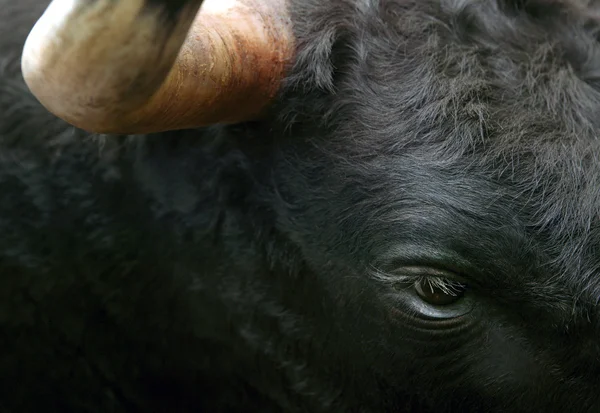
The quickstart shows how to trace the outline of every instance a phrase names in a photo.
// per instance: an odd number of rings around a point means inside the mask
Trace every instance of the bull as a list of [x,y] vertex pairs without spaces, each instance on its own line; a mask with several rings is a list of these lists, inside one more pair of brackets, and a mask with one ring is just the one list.
[[557,412],[590,413],[600,411],[600,135],[600,9],[594,0],[235,0],[53,0],[0,0],[0,336],[1,412],[50,412],[389,412]]

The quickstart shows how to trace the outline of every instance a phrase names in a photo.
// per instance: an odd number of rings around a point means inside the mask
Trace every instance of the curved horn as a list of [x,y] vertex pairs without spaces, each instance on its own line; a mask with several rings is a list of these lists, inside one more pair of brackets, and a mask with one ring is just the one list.
[[54,0],[33,28],[25,44],[22,59],[23,76],[30,90],[45,107],[57,116],[78,127],[92,132],[138,134],[197,127],[218,123],[229,123],[255,119],[262,113],[277,91],[293,52],[293,38],[286,0],[205,0],[162,0]]

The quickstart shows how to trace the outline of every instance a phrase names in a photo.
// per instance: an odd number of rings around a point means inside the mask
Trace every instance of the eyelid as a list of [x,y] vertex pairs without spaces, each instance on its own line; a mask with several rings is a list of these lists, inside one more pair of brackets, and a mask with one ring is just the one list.
[[[373,262],[373,266],[384,272],[391,274],[398,274],[401,269],[408,268],[426,268],[439,274],[443,273],[443,275],[438,275],[462,282],[477,283],[480,269],[456,251],[427,244],[415,243],[406,243],[402,242],[395,245],[385,251],[381,252]],[[409,276],[413,274],[406,274]]]
[[388,269],[379,269],[374,267],[369,271],[372,277],[380,282],[393,285],[399,283],[407,285],[412,285],[419,282],[424,279],[436,279],[443,282],[450,282],[467,285],[470,285],[466,278],[454,272],[430,265],[424,265],[412,264],[410,265],[397,265],[393,267],[388,267]]
[[458,274],[452,271],[441,269],[437,267],[429,265],[410,265],[398,267],[393,273],[395,274],[413,277],[435,277],[457,282],[462,283],[467,283],[466,279]]

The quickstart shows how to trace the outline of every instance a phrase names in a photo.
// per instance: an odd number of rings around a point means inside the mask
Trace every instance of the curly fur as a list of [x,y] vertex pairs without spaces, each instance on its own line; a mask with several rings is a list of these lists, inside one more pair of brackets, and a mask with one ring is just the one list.
[[[37,0],[0,1],[0,331],[1,409],[10,413],[38,412],[563,412],[598,412],[600,264],[600,42],[600,8],[596,1],[574,0],[291,0],[299,56],[267,121],[142,136],[93,136],[55,119],[28,93],[19,73],[18,58],[25,37],[46,4]],[[435,330],[398,314],[385,284],[372,273],[390,260],[450,267],[468,279],[479,309],[460,330]]]

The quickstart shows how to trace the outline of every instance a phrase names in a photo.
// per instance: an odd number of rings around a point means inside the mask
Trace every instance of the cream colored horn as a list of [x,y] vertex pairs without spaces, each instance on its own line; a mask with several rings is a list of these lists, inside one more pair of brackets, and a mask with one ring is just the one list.
[[25,44],[22,60],[22,70],[27,85],[40,102],[53,114],[78,127],[91,132],[134,134],[198,127],[218,123],[229,123],[255,119],[260,116],[276,94],[287,67],[293,58],[294,44],[288,8],[286,0],[205,0],[152,0],[54,0],[33,28]]

